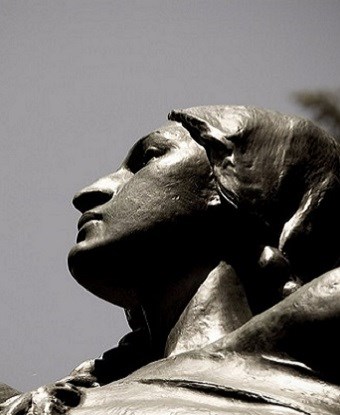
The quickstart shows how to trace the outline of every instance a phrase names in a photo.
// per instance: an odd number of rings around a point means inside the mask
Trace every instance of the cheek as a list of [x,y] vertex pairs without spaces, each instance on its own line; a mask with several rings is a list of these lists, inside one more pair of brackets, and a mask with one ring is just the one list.
[[199,170],[197,165],[179,163],[175,166],[168,167],[160,166],[155,164],[140,171],[127,183],[121,191],[107,206],[106,214],[104,218],[108,231],[115,237],[124,234],[131,234],[151,228],[157,225],[169,223],[174,224],[187,218],[188,219],[207,210],[209,202],[213,193],[210,169],[205,167]]

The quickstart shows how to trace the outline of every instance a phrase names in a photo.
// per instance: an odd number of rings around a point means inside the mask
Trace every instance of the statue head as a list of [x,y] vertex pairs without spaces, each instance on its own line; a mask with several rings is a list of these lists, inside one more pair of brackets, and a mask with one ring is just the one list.
[[339,249],[331,237],[339,234],[340,187],[339,182],[340,148],[338,144],[325,132],[309,121],[269,111],[237,106],[210,106],[193,108],[171,112],[167,124],[138,141],[116,173],[110,174],[84,189],[75,196],[74,204],[83,214],[80,220],[77,243],[70,252],[69,263],[72,274],[80,283],[100,297],[124,306],[130,306],[134,301],[134,286],[151,284],[155,277],[170,278],[179,267],[187,268],[200,267],[226,256],[245,262],[252,251],[255,256],[266,246],[273,247],[282,253],[296,275],[305,282],[335,265],[339,257]]
[[126,307],[132,306],[135,298],[135,287],[142,285],[152,288],[155,282],[178,274],[178,270],[184,268],[200,267],[206,260],[210,261],[215,254],[211,245],[215,227],[212,223],[219,223],[215,213],[219,204],[219,198],[213,173],[205,150],[191,138],[190,133],[179,123],[170,121],[166,125],[142,138],[134,145],[118,170],[100,179],[77,194],[74,199],[74,205],[83,213],[78,224],[79,231],[76,245],[72,249],[69,256],[70,269],[74,277],[85,287],[100,297]]

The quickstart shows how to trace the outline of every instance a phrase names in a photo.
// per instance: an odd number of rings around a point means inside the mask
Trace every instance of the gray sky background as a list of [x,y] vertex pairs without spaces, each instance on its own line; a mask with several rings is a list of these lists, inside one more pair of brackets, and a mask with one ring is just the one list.
[[0,309],[0,380],[24,391],[64,376],[84,359],[95,357],[114,345],[127,330],[122,311],[96,298],[77,285],[68,272],[66,261],[67,253],[75,240],[78,215],[69,202],[77,190],[116,168],[134,141],[164,122],[170,109],[207,104],[249,104],[294,113],[303,113],[292,101],[290,94],[295,90],[340,87],[340,1],[334,0],[174,0],[170,1],[132,0],[117,1],[91,0],[0,0],[0,95],[1,171],[0,260],[1,268]]

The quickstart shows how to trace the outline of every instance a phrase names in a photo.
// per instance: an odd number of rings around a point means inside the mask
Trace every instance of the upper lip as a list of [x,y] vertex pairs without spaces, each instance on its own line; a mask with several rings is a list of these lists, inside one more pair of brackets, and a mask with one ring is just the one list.
[[86,223],[92,220],[98,220],[102,219],[102,215],[98,213],[92,212],[85,212],[80,218],[78,222],[78,230],[80,230],[85,224]]

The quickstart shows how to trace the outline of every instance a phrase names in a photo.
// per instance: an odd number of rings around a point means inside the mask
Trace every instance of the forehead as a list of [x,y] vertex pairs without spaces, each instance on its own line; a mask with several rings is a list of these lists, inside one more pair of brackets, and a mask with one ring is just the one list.
[[191,137],[187,129],[183,127],[179,122],[169,121],[162,126],[153,131],[139,140],[137,141],[136,145],[147,144],[152,141],[157,142],[157,141],[164,142],[170,141],[168,143],[174,146],[179,145],[186,143],[194,143],[194,141]]
[[[148,150],[149,149],[153,149],[161,155],[167,153],[169,150],[177,150],[178,156],[176,157],[182,157],[191,155],[200,156],[204,153],[205,155],[205,150],[199,145],[196,142],[191,136],[187,129],[183,127],[179,122],[170,121],[159,128],[153,131],[136,142],[127,155],[122,165],[128,167],[132,170],[134,169],[134,164],[138,166]],[[172,156],[175,152],[171,151]]]
[[176,139],[176,138],[180,139],[185,138],[183,139],[191,138],[189,133],[187,129],[183,127],[181,123],[174,121],[168,121],[163,125],[152,132],[149,134],[160,134],[166,138],[172,139]]

